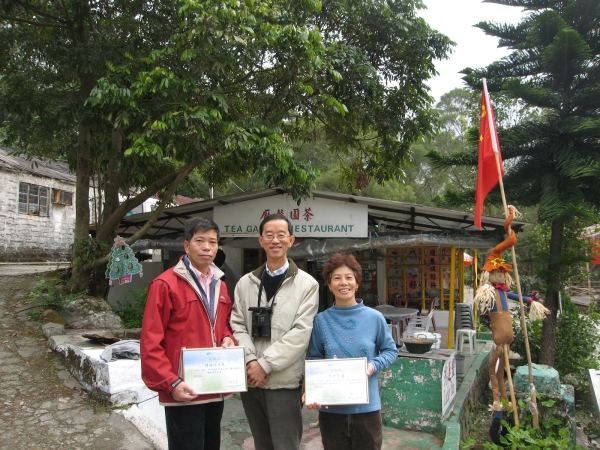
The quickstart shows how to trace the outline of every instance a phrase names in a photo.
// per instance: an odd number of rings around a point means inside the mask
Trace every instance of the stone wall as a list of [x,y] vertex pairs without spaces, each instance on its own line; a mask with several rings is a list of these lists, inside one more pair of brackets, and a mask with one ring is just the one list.
[[[75,219],[75,188],[74,184],[36,175],[1,170],[0,175],[0,262],[32,262],[70,260],[70,246],[73,242]],[[49,217],[43,217],[18,213],[19,182],[42,186],[50,188],[50,195],[53,189],[62,189],[73,193],[73,205],[62,205],[49,202]]]

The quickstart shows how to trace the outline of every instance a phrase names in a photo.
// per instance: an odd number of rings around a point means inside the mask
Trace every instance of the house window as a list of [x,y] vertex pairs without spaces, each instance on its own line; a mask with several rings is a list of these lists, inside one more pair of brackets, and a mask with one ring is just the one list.
[[52,192],[52,203],[64,205],[72,205],[72,198],[73,194],[72,192],[68,192],[60,189],[53,189]]
[[37,215],[47,217],[49,214],[49,188],[41,186],[24,183],[20,183],[19,189],[18,212],[22,214]]

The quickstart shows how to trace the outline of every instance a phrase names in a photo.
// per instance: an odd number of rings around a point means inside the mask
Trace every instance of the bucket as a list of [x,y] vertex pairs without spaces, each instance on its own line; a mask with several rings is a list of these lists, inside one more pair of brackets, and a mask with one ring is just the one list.
[[465,365],[465,355],[459,354],[455,354],[456,369],[456,373],[458,374],[462,374],[464,373]]

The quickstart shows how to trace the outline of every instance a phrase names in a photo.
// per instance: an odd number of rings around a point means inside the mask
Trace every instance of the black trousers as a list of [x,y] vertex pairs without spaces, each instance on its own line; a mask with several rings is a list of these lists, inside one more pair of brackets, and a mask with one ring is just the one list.
[[303,430],[302,423],[301,404],[302,388],[286,389],[267,389],[250,387],[247,392],[241,392],[241,397],[245,413],[249,423],[254,440],[255,450],[299,450]]
[[224,401],[218,401],[209,403],[181,406],[165,406],[165,415],[169,450],[220,450],[221,435],[220,424],[222,418],[224,405]]
[[376,411],[367,413],[355,414],[338,414],[319,411],[319,424],[324,450],[381,450],[383,441],[381,411]]

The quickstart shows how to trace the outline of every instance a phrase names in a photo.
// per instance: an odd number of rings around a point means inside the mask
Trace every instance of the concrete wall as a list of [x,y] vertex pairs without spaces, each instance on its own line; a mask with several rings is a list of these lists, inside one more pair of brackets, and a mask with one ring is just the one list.
[[117,301],[124,301],[130,291],[140,290],[145,288],[158,276],[163,272],[163,266],[162,262],[148,262],[146,261],[141,263],[143,268],[143,277],[141,277],[137,274],[132,276],[132,281],[123,285],[119,285],[118,280],[113,280],[113,284],[109,289],[107,300],[112,305],[117,305]]
[[[74,184],[30,174],[0,171],[0,237],[0,261],[6,262],[11,261],[28,262],[70,260],[70,246],[73,242],[75,219],[75,188]],[[49,217],[42,217],[18,213],[19,182],[42,186],[50,188],[50,196],[53,189],[62,189],[73,193],[73,205],[62,205],[49,203]]]

